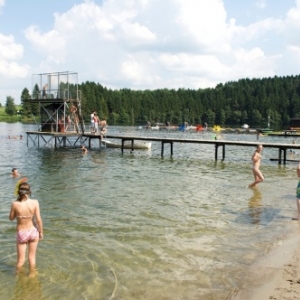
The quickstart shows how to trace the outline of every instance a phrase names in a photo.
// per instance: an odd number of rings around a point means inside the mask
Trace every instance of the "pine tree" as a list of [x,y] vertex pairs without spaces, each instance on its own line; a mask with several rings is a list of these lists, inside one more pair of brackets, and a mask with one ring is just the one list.
[[15,115],[17,110],[16,109],[14,102],[14,100],[11,96],[7,96],[6,105],[5,112],[9,115]]

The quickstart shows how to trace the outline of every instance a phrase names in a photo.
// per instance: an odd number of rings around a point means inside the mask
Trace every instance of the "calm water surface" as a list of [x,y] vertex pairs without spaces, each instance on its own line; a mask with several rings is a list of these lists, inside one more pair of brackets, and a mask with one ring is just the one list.
[[[132,154],[128,151],[122,155],[120,149],[98,149],[96,142],[86,156],[77,148],[53,150],[49,147],[37,148],[30,143],[26,144],[26,131],[35,128],[18,123],[14,124],[0,123],[1,156],[0,161],[1,190],[0,223],[0,287],[1,299],[186,299],[225,299],[242,286],[245,270],[258,258],[281,240],[286,231],[286,227],[295,212],[296,163],[291,163],[281,167],[268,159],[278,155],[277,150],[264,148],[262,167],[266,180],[254,190],[244,188],[253,181],[250,165],[253,148],[245,147],[226,147],[226,161],[214,161],[214,146],[208,145],[174,144],[174,155],[171,159],[166,145],[164,158],[160,157],[160,143],[152,143],[152,151],[136,151]],[[15,224],[7,219],[17,179],[10,178],[9,173],[16,166],[21,174],[29,178],[33,193],[32,198],[39,199],[44,223],[44,240],[39,243],[37,258],[38,277],[30,280],[27,275],[15,277]],[[146,131],[131,127],[112,127],[108,128],[110,134],[197,138],[212,139],[213,133]],[[256,136],[249,134],[223,134],[222,138],[229,140],[239,140],[256,141]],[[293,138],[262,137],[260,141],[291,143]],[[23,140],[7,138],[19,134],[24,136]],[[294,159],[300,158],[296,152]]]

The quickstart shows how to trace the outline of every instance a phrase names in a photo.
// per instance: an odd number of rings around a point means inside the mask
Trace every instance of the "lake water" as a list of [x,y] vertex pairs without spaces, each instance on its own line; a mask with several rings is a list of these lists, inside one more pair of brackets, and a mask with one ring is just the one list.
[[[245,273],[248,267],[282,239],[295,212],[295,191],[297,180],[295,162],[280,166],[269,160],[278,156],[278,150],[265,148],[261,168],[266,180],[255,189],[245,189],[253,180],[251,169],[251,158],[254,148],[227,146],[225,161],[214,161],[214,145],[174,143],[174,155],[170,159],[168,146],[165,146],[165,157],[161,158],[161,143],[153,143],[151,151],[125,151],[122,156],[120,149],[99,149],[96,142],[86,155],[77,148],[65,148],[37,147],[26,143],[26,131],[36,127],[18,123],[12,124],[0,123],[1,141],[0,171],[1,181],[0,234],[0,287],[1,299],[186,299],[226,299],[236,290],[242,287]],[[15,186],[18,180],[9,176],[12,167],[17,167],[20,173],[28,178],[32,188],[32,198],[39,200],[44,224],[44,240],[39,243],[37,258],[38,277],[30,280],[27,275],[15,276],[16,251],[15,246],[15,223],[7,220]],[[140,130],[136,127],[111,127],[108,134],[174,137],[178,138],[213,139],[214,133],[150,131]],[[256,141],[256,136],[249,134],[222,134],[222,138],[229,140],[239,140]],[[292,137],[261,137],[262,142],[292,143]],[[17,137],[22,133],[23,139],[8,139],[8,135]],[[300,153],[290,154],[296,159],[300,158]]]

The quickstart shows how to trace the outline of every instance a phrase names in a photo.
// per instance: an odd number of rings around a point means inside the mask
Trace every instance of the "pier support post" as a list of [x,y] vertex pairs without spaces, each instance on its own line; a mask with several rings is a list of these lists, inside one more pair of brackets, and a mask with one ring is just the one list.
[[173,142],[167,141],[162,141],[161,148],[161,157],[165,156],[164,155],[164,144],[166,143],[170,143],[170,154],[172,158],[173,154]]
[[223,144],[222,147],[222,159],[224,162],[225,158],[225,144]]
[[221,144],[216,143],[215,146],[215,160],[219,159],[218,158],[218,147],[221,145],[222,147],[222,159],[224,162],[225,158],[225,144]]
[[277,150],[279,151],[278,154],[278,164],[281,165],[281,158],[282,152],[281,154],[282,149],[280,148]]
[[283,163],[286,164],[286,148],[281,148],[280,146],[279,150],[278,159],[278,164],[280,164],[281,166],[282,160],[282,152],[283,154]]

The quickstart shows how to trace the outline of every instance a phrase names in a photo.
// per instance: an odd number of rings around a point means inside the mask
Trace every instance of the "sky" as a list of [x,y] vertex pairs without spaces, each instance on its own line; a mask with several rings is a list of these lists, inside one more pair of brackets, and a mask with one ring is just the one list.
[[25,87],[32,93],[33,74],[68,71],[78,73],[78,83],[91,81],[111,89],[153,90],[162,88],[173,89],[197,89],[212,88],[219,84],[246,78],[259,78],[296,75],[300,74],[300,0],[93,0],[0,0],[0,104],[5,105],[8,96],[14,97],[15,104],[20,104],[20,96]]

